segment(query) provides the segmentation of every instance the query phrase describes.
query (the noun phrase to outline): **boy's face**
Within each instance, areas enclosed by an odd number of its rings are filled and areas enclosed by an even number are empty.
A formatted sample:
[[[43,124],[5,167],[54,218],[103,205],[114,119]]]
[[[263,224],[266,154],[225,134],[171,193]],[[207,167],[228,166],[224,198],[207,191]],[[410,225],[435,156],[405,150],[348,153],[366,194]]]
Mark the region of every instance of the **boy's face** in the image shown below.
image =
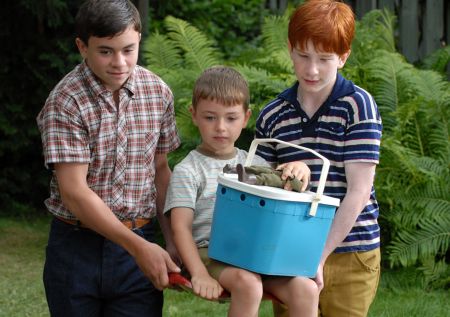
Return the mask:
[[[97,37],[91,36],[88,41],[88,46],[78,38],[75,40],[82,57],[86,60],[87,64],[96,76],[100,79],[107,89],[113,92],[121,88],[132,72],[137,63],[139,47],[140,35],[137,31],[130,27],[123,32],[112,37]]]
[[[293,62],[295,74],[299,82],[299,87],[300,91],[303,95],[308,94],[324,94],[327,96],[330,94],[335,82],[338,69],[342,68],[345,64],[350,52],[341,57],[334,53],[330,53],[317,50],[313,43],[309,40],[307,43],[306,48],[302,50],[298,47],[294,47],[288,42],[291,59]]]
[[[245,111],[243,104],[225,105],[214,100],[201,99],[198,103],[196,109],[191,107],[192,120],[199,130],[202,138],[201,148],[217,155],[228,155],[234,153],[234,144],[240,135],[242,129],[246,126],[251,114],[250,110]]]

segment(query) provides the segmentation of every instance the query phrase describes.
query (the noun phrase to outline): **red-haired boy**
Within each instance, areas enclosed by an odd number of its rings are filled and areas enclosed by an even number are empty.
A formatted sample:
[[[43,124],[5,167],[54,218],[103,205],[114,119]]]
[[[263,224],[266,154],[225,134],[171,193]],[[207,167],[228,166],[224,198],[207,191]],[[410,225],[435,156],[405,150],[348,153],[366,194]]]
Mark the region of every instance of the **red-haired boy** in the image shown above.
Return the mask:
[[[297,79],[294,85],[281,93],[260,112],[256,125],[256,138],[276,138],[314,149],[329,159],[331,164],[324,194],[341,199],[341,203],[336,213],[315,279],[321,292],[319,306],[320,316],[366,316],[376,293],[380,274],[380,229],[377,221],[379,210],[373,186],[375,168],[378,163],[382,125],[375,101],[369,93],[337,73],[344,65],[350,54],[355,27],[354,14],[349,6],[341,2],[326,0],[309,0],[297,8],[290,19],[288,35],[288,47]],[[257,153],[268,161],[284,162],[303,160],[311,170],[311,181],[312,191],[317,186],[322,163],[307,153],[300,153],[292,148],[286,148],[279,145],[260,145]],[[285,314],[280,307],[275,307],[278,316]]]

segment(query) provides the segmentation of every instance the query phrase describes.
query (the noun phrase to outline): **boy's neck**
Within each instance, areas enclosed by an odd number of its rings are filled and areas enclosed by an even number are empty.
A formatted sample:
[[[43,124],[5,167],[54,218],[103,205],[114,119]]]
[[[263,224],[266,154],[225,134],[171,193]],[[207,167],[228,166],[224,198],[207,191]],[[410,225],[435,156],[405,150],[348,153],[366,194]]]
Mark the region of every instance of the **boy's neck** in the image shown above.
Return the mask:
[[[236,155],[236,149],[234,148],[232,152],[228,153],[217,153],[205,147],[201,144],[197,146],[196,150],[203,155],[216,159],[222,160],[226,160],[233,159]]]
[[[112,92],[113,96],[113,99],[115,103],[115,105],[118,109],[119,105],[120,99],[119,93],[119,90],[116,90]]]
[[[299,85],[297,92],[297,99],[299,103],[302,110],[307,114],[309,118],[312,118],[317,111],[325,102],[328,98],[332,91],[333,86],[327,91],[322,91],[315,93],[310,93],[312,92],[306,93],[302,92]]]

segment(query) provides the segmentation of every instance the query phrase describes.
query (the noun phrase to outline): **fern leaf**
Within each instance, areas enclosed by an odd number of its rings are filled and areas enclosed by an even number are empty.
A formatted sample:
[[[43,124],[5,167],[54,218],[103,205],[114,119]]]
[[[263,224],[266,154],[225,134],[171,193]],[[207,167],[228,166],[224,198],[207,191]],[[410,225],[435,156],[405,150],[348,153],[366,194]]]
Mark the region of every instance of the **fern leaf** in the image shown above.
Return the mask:
[[[412,75],[409,82],[411,86],[415,91],[416,95],[420,95],[426,100],[437,100],[444,93],[448,90],[448,83],[444,80],[442,75],[434,71],[426,70],[419,70],[417,69],[412,72]]]
[[[242,73],[249,83],[251,87],[257,88],[257,86],[264,87],[266,94],[272,98],[277,95],[276,94],[285,89],[287,85],[292,84],[295,77],[290,76],[288,81],[284,80],[278,73],[276,77],[270,73],[266,70],[262,68],[254,67],[243,64],[238,64],[234,66],[238,71]]]
[[[207,68],[221,63],[219,52],[213,47],[213,42],[203,33],[187,22],[170,16],[165,19],[165,25],[169,31],[169,36],[174,42],[177,47],[182,50],[185,55],[185,59],[188,67],[195,69],[200,72]]]
[[[422,67],[425,69],[433,70],[438,72],[444,75],[445,74],[447,70],[447,66],[450,61],[450,46],[448,45],[435,51],[431,54],[422,60]]]
[[[261,32],[263,40],[263,45],[266,52],[271,52],[286,48],[285,50],[287,51],[288,27],[289,19],[286,15],[280,16],[270,16],[265,18],[263,23]]]
[[[423,186],[421,186],[415,190],[404,193],[398,196],[397,197],[396,203],[402,207],[395,216],[401,229],[406,228],[414,229],[421,226],[423,222],[432,219],[435,221],[443,221],[443,219],[450,217],[450,203],[448,195],[448,185],[443,191],[438,186],[434,186],[430,194],[430,190]]]
[[[402,145],[397,138],[390,136],[385,136],[382,141],[382,155],[381,153],[382,160],[378,169],[377,167],[377,173],[383,173],[388,179],[392,177],[399,182],[399,188],[406,190],[411,186],[411,182],[412,180],[421,178],[421,173],[411,158],[417,157],[417,154],[412,150]]]
[[[389,130],[396,126],[397,124],[395,113],[399,105],[402,92],[400,89],[400,81],[402,80],[399,75],[403,69],[411,67],[410,65],[404,62],[404,58],[397,54],[393,53],[389,53],[385,51],[381,51],[378,58],[371,61],[365,68],[366,73],[366,80],[371,83],[369,89],[373,95],[376,101],[383,119],[385,129]]]
[[[142,47],[144,60],[150,69],[157,69],[161,70],[166,69],[176,69],[180,68],[182,63],[180,54],[180,50],[172,44],[167,36],[160,34],[157,32],[149,36],[144,42]]]
[[[392,243],[387,248],[389,259],[393,265],[398,264],[406,267],[415,264],[418,260],[427,258],[441,252],[446,252],[450,244],[450,217],[445,217],[439,222],[434,220],[428,219],[421,224],[421,228],[415,231],[403,231],[399,232],[397,237],[393,239]]]
[[[436,288],[448,288],[450,285],[450,265],[447,264],[444,259],[437,261],[432,257],[423,262],[423,265],[418,269],[423,273],[424,279],[424,285],[430,285]]]

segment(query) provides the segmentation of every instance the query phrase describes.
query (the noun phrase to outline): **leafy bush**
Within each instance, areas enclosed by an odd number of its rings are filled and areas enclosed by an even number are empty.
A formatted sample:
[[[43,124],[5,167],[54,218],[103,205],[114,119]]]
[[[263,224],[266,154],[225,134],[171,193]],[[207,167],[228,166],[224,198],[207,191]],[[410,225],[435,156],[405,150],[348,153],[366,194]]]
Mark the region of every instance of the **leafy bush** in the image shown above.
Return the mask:
[[[257,43],[263,18],[268,13],[265,0],[227,0],[197,1],[173,0],[168,2],[156,1],[150,6],[153,10],[154,21],[152,26],[158,29],[159,24],[165,17],[170,15],[179,19],[188,20],[205,34],[209,38],[214,41],[223,53],[229,58],[240,56],[243,51],[255,46],[255,41]]]
[[[0,214],[27,216],[40,212],[44,209],[43,200],[48,194],[49,173],[44,169],[40,138],[35,119],[49,92],[57,82],[78,60],[78,56],[71,31],[73,23],[72,17],[77,5],[77,0],[68,1],[58,0],[47,2],[29,0],[5,2],[2,11],[0,36],[3,44],[1,56],[0,79],[2,86],[0,94],[0,159],[2,166],[0,174]]]

